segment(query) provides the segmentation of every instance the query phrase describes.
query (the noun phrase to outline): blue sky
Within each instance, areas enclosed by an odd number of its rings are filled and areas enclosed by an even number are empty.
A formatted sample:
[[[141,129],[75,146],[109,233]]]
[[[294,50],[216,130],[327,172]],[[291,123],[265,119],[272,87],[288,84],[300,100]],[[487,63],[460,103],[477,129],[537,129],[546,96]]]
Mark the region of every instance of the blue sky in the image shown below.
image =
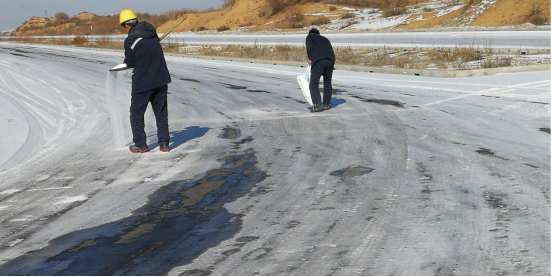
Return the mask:
[[[129,8],[137,12],[161,13],[168,10],[185,8],[202,10],[212,7],[220,7],[224,0],[0,0],[0,31],[17,28],[23,22],[34,16],[44,17],[47,10],[48,17],[52,17],[56,12],[64,12],[72,16],[84,11],[94,13],[98,15],[105,15],[118,14],[123,9]]]

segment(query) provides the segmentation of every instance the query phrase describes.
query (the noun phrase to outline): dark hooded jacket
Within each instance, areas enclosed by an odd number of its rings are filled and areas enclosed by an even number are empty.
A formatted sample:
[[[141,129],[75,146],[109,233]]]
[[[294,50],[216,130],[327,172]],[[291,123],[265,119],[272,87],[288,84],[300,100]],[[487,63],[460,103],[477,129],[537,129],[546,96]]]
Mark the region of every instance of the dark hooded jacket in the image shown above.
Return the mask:
[[[306,39],[306,43],[307,53],[309,60],[311,60],[313,66],[317,62],[321,60],[326,59],[333,61],[335,64],[335,55],[331,44],[329,40],[325,37],[318,34],[309,34]]]
[[[124,42],[125,54],[125,58],[124,63],[130,68],[134,68],[132,79],[132,92],[133,94],[151,90],[169,84],[171,80],[159,39],[155,29],[152,25],[146,22],[140,22],[133,26]]]

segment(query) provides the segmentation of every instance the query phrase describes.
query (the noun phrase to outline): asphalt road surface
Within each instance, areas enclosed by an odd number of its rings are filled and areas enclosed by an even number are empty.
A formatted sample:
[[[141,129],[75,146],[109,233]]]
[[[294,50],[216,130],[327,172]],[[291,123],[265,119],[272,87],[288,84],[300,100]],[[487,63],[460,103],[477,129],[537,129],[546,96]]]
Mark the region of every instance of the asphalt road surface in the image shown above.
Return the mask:
[[[173,81],[169,88],[169,114],[172,141],[170,153],[161,153],[157,146],[154,128],[148,128],[151,153],[133,154],[125,149],[115,149],[106,99],[106,71],[121,61],[123,53],[0,43],[0,94],[13,109],[12,124],[21,124],[21,136],[14,137],[12,143],[21,147],[5,160],[0,176],[0,275],[181,275],[550,275],[550,72],[532,72],[469,78],[450,79],[335,71],[332,109],[311,115],[295,80],[304,68],[167,57]],[[129,72],[120,72],[117,80],[128,83]]]

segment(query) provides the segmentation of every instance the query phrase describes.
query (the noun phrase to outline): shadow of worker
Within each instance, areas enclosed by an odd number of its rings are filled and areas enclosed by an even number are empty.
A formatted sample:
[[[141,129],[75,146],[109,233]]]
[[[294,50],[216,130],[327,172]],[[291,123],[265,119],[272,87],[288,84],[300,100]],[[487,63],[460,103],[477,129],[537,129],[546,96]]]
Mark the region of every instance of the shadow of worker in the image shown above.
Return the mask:
[[[332,98],[331,105],[330,103],[330,108],[332,109],[336,107],[345,103],[346,103],[346,101],[342,99]],[[307,108],[309,109],[307,110],[312,110],[312,106]]]
[[[171,132],[170,137],[170,150],[174,149],[182,145],[191,140],[199,138],[204,136],[211,128],[195,126],[191,126],[179,131]],[[160,144],[156,143],[149,148],[151,149],[158,146]]]

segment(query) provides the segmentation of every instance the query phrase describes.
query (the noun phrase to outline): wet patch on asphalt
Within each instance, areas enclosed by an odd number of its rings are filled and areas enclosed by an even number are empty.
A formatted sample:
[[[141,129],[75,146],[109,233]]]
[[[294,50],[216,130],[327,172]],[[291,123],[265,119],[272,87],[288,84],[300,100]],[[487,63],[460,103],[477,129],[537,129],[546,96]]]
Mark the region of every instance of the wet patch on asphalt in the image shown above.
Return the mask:
[[[265,247],[261,247],[251,251],[242,258],[245,260],[257,260],[261,259],[272,251],[272,248]]]
[[[356,95],[352,95],[351,93],[350,97],[362,100],[367,100],[364,98]]]
[[[241,130],[229,127],[225,127],[223,130],[223,133],[221,134],[221,138],[226,139],[235,139],[241,136]]]
[[[364,99],[363,102],[374,103],[382,105],[388,105],[404,108],[404,104],[398,101],[381,99]]]
[[[209,270],[194,269],[192,270],[188,270],[183,272],[178,276],[210,276],[212,273],[213,272]]]
[[[184,78],[180,78],[180,80],[190,82],[201,83],[200,81],[193,79]]]
[[[242,86],[232,85],[234,84],[220,83],[220,82],[218,83],[226,86],[226,88],[227,88],[235,90],[244,90],[248,88],[249,87]]]
[[[130,216],[114,222],[64,235],[51,241],[47,247],[12,260],[0,267],[0,275],[167,275],[172,268],[188,264],[207,250],[234,236],[241,228],[242,222],[241,215],[229,213],[223,206],[250,193],[255,185],[267,179],[267,174],[257,167],[257,159],[255,150],[249,149],[240,154],[229,155],[222,158],[220,167],[198,175],[192,179],[173,182],[159,189],[150,196],[147,204],[133,212]],[[259,259],[269,253],[271,249],[260,249],[246,255],[250,259]],[[209,272],[200,270],[196,273],[204,274]],[[183,274],[190,275],[195,272],[188,271]]]
[[[528,166],[536,169],[541,168],[538,166],[536,166],[532,164],[528,163],[523,163]]]
[[[498,194],[487,191],[484,193],[485,201],[488,206],[494,209],[504,209],[508,208],[508,205],[504,202],[503,198],[507,195],[503,194]]]
[[[374,169],[372,168],[361,166],[349,166],[349,167],[332,172],[330,175],[333,176],[345,178],[354,177],[359,177],[370,173],[374,171]]]
[[[431,181],[433,178],[433,177],[427,168],[423,163],[418,163],[417,166],[417,170],[420,177],[418,178],[423,182],[421,183],[426,183]]]
[[[284,96],[284,98],[293,100],[301,104],[308,104],[306,101],[298,100],[291,97],[286,96],[285,98]]]
[[[523,101],[523,102],[536,104],[549,105],[550,103],[543,102],[533,101]]]
[[[480,95],[480,96],[488,98],[493,98],[500,99],[504,97],[496,96],[484,95]]]
[[[549,128],[540,128],[539,131],[544,132],[550,134],[551,134],[551,129]]]
[[[15,56],[16,56],[28,58],[32,59],[33,58],[22,54],[16,53],[8,53]]]
[[[272,94],[271,92],[264,90],[247,90],[248,92],[257,93],[263,93]]]
[[[498,156],[495,153],[489,149],[485,148],[481,148],[475,152],[479,153],[478,154],[485,156],[494,157],[503,160],[507,161],[508,159]]]

